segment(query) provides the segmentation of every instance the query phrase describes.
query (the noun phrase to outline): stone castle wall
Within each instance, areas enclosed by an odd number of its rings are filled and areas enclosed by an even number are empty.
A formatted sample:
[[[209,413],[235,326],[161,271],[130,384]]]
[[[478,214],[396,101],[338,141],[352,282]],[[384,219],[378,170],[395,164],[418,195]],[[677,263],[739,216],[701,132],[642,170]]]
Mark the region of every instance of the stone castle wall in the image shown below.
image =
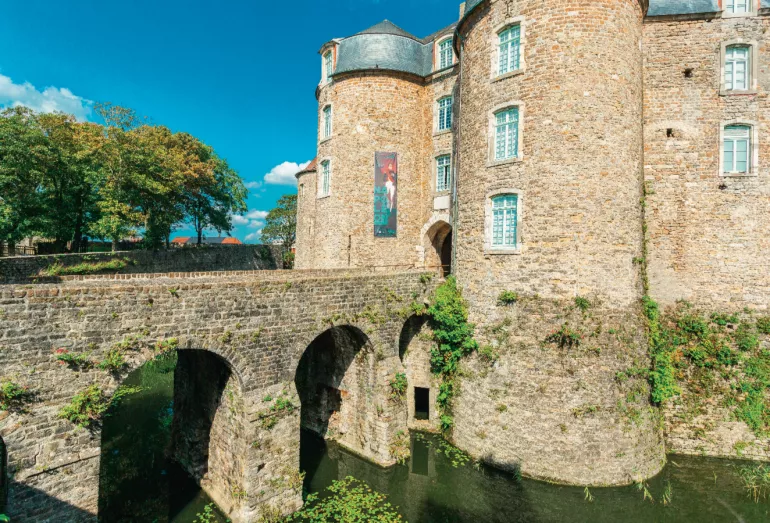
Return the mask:
[[[765,43],[770,20],[764,16],[725,19],[648,21],[644,26],[645,74],[645,179],[647,186],[647,222],[649,234],[650,294],[665,305],[683,299],[715,309],[739,310],[746,306],[765,310],[770,303],[770,169],[770,152],[767,147],[767,126],[770,113],[766,93],[770,86],[770,60]],[[737,120],[759,126],[758,169],[755,177],[726,177],[721,175],[720,156],[720,129],[725,122]],[[721,47],[725,42],[758,42],[751,60],[757,60],[758,90],[755,94],[721,95]]]
[[[281,266],[281,248],[276,246],[209,246],[198,248],[183,248],[153,251],[141,250],[106,253],[72,254],[39,256],[0,257],[0,284],[26,281],[41,278],[45,271],[57,266],[70,267],[86,264],[95,264],[113,261],[122,261],[126,265],[117,271],[121,274],[133,274],[185,272],[222,271],[246,271],[276,269]],[[104,272],[117,272],[108,270]]]
[[[207,412],[211,440],[207,450],[200,448],[201,434],[187,434],[196,444],[187,446],[178,438],[176,452],[223,508],[230,508],[233,521],[256,521],[268,505],[285,514],[297,508],[302,499],[295,480],[299,470],[299,409],[270,411],[279,396],[299,406],[294,377],[301,356],[314,339],[334,325],[346,325],[367,337],[370,349],[361,354],[364,383],[349,383],[343,393],[356,408],[356,423],[349,422],[348,437],[341,440],[353,450],[383,464],[393,463],[389,450],[393,435],[407,427],[404,406],[389,402],[389,380],[401,367],[397,342],[406,317],[401,310],[413,299],[423,300],[433,285],[421,282],[418,273],[362,274],[335,272],[271,271],[235,276],[182,277],[78,280],[49,284],[0,286],[0,382],[12,381],[29,389],[32,399],[23,409],[0,413],[0,435],[7,446],[11,478],[8,514],[16,521],[43,521],[54,516],[72,522],[96,520],[101,431],[80,429],[58,415],[78,391],[96,383],[110,394],[128,373],[159,354],[156,342],[177,338],[179,351],[192,353],[180,358],[180,379],[194,389],[196,381],[183,376],[196,376],[198,393],[219,378],[203,379],[216,370],[194,354],[202,351],[227,365],[231,378],[221,380],[222,402],[206,404],[208,396],[197,402],[210,408],[181,409],[180,414]],[[86,355],[95,365],[123,340],[127,368],[113,374],[97,367],[72,367],[57,362],[56,349]],[[201,477],[206,467],[199,454],[208,452],[208,472]],[[175,421],[177,431],[196,424]],[[356,436],[359,432],[369,434],[364,443]],[[275,416],[275,424],[264,421]]]

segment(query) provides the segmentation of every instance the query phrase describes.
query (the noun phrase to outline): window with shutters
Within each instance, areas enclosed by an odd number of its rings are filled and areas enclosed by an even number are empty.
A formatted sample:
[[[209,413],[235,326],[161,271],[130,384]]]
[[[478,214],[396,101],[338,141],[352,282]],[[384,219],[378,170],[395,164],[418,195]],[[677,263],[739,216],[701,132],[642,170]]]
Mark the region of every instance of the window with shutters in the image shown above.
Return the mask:
[[[750,65],[751,47],[744,45],[731,45],[726,48],[724,73],[725,73],[724,83],[725,89],[730,91],[737,90],[746,90],[750,89]]]
[[[436,192],[448,191],[450,189],[451,175],[451,155],[443,155],[436,158],[436,163],[437,167],[436,188]]]
[[[520,230],[521,212],[521,192],[514,189],[506,189],[487,194],[485,225],[485,249],[488,254],[519,254],[521,250],[521,234]]]
[[[453,47],[452,45],[453,43],[452,38],[448,38],[438,43],[438,69],[444,69],[449,67],[453,65],[454,61]]]
[[[437,122],[437,131],[442,131],[451,130],[452,122],[452,110],[453,100],[451,96],[442,98],[438,101]]]
[[[319,197],[325,197],[330,195],[331,169],[331,164],[330,160],[325,160],[321,162],[321,176],[319,182]]]
[[[332,134],[332,109],[331,105],[324,107],[323,114],[322,139],[326,139],[331,138]]]
[[[498,34],[498,66],[497,75],[504,75],[516,71],[520,69],[521,59],[521,28],[520,24],[516,24],[505,29]]]

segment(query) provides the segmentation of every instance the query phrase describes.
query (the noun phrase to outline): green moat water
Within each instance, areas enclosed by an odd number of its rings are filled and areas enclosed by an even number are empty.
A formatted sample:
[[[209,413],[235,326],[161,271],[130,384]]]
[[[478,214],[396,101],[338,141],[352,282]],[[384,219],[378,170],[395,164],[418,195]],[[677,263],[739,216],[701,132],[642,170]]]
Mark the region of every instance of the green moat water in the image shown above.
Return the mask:
[[[433,436],[412,434],[412,459],[406,464],[383,469],[309,433],[303,431],[301,468],[306,471],[305,488],[306,492],[322,492],[334,480],[352,476],[366,482],[376,490],[388,495],[390,501],[410,523],[551,522],[640,522],[742,522],[770,522],[770,501],[755,502],[748,495],[737,473],[743,462],[695,457],[671,456],[663,472],[648,482],[647,489],[652,501],[637,486],[589,489],[594,501],[587,501],[584,488],[558,486],[526,479],[470,462],[456,467],[440,449],[440,442]],[[124,383],[144,387],[142,392],[127,399],[104,425],[100,511],[102,522],[192,523],[210,500],[184,472],[167,458],[171,437],[174,359],[151,366],[145,366],[130,375]],[[225,518],[218,514],[215,521],[224,522]],[[671,498],[664,503],[667,492]]]

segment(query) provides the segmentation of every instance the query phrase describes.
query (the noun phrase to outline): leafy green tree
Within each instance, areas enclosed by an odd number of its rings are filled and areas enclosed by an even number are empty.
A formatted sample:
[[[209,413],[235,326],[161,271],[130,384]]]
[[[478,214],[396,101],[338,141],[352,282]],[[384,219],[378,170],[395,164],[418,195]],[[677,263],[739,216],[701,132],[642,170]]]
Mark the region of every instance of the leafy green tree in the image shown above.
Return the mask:
[[[42,189],[44,181],[46,165],[51,153],[48,140],[35,113],[27,108],[19,107],[4,110],[0,115],[0,241],[7,242],[12,251],[13,245],[25,237],[38,233],[43,227],[41,219],[45,205]]]
[[[281,244],[282,248],[284,269],[293,267],[293,258],[291,250],[296,240],[297,198],[296,194],[282,196],[278,201],[276,207],[269,212],[266,218],[266,224],[261,233],[262,239],[267,243]]]

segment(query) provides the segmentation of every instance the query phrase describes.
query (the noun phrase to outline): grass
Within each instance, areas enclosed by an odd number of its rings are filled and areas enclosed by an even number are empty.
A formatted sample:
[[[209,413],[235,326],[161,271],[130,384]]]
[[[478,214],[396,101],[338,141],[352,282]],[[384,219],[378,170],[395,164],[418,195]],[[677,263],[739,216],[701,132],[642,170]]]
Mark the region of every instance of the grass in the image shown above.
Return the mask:
[[[126,259],[118,258],[109,261],[95,262],[84,262],[76,265],[66,266],[58,262],[47,267],[39,272],[41,276],[51,277],[71,275],[87,275],[111,272],[118,273],[129,265],[130,261]]]
[[[756,504],[761,499],[767,499],[770,489],[770,465],[760,464],[755,464],[743,467],[739,471],[739,476],[743,482],[749,496],[753,499]]]

